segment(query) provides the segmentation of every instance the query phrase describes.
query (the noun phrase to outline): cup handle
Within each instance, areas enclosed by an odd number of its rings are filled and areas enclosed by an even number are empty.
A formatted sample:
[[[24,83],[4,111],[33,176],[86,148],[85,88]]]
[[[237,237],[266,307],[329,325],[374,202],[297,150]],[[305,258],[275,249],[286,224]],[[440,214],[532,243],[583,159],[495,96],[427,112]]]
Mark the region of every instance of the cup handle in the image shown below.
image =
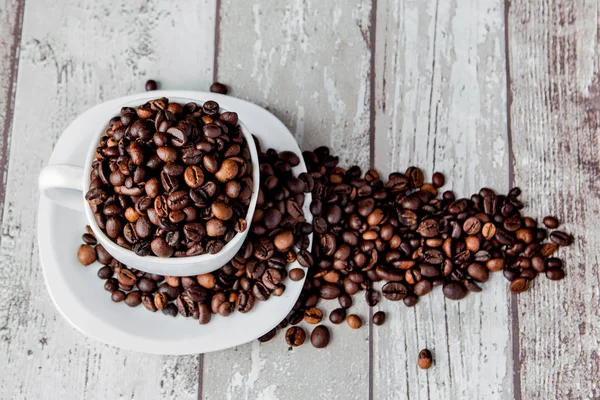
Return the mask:
[[[51,165],[43,168],[38,178],[38,186],[41,193],[54,202],[73,210],[82,212],[84,211],[83,186],[83,168],[79,166],[63,164],[61,165]]]

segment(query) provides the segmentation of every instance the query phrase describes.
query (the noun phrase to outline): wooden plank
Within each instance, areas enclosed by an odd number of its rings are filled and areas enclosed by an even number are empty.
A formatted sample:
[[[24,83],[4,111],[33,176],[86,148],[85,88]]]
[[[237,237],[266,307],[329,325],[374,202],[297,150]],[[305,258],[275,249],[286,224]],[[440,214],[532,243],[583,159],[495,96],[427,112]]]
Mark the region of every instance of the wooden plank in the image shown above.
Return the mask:
[[[2,220],[2,212],[4,208],[6,174],[8,167],[8,155],[14,107],[15,83],[17,76],[18,58],[18,54],[21,38],[24,0],[0,0],[0,223]]]
[[[340,158],[342,166],[357,163],[364,168],[369,167],[370,61],[369,35],[371,0],[297,1],[260,1],[243,8],[232,0],[222,0],[219,44],[218,79],[232,87],[232,94],[260,104],[273,112],[292,130],[303,149],[312,149],[319,145],[329,145]],[[289,352],[281,332],[272,342],[261,345],[257,342],[216,354],[204,355],[203,399],[227,398],[232,399],[289,399],[293,398],[346,399],[365,399],[368,395],[368,329],[351,332],[346,325],[332,328],[332,342],[326,351],[319,351],[308,344]],[[363,299],[358,299],[352,310],[366,319],[368,312]],[[326,311],[336,306],[338,302],[327,302]]]
[[[442,171],[446,177],[446,189],[454,190],[457,196],[468,197],[485,185],[505,192],[508,182],[508,152],[506,128],[506,96],[504,34],[504,2],[500,0],[430,1],[386,0],[378,2],[375,60],[376,98],[375,165],[381,172],[402,171],[413,164],[422,168],[430,179],[433,171]],[[470,295],[460,302],[446,300],[439,288],[424,298],[411,310],[400,304],[383,301],[376,308],[388,312],[388,322],[382,327],[373,327],[374,356],[373,365],[373,390],[375,399],[419,398],[438,399],[512,398],[511,343],[507,285],[501,276],[495,276],[484,286],[484,292]],[[434,354],[436,365],[426,372],[418,369],[416,359],[421,348],[429,348]]]
[[[124,2],[83,0],[68,2],[47,1],[27,2],[26,6],[7,187],[4,219],[1,232],[0,259],[0,398],[30,399],[47,398],[73,399],[80,398],[197,398],[198,356],[182,357],[161,357],[119,350],[88,339],[71,327],[53,306],[45,288],[39,264],[36,239],[37,175],[48,159],[53,146],[62,131],[76,115],[101,101],[144,90],[145,79],[156,78],[169,88],[207,88],[212,80],[215,0],[185,1],[170,4],[138,0]],[[89,282],[98,286],[99,281]]]
[[[597,220],[600,213],[600,198],[598,189],[600,145],[599,140],[600,103],[598,19],[599,3],[594,0],[568,0],[570,1],[512,2],[508,15],[510,71],[512,86],[511,124],[514,156],[514,185],[523,188],[526,202],[535,205],[535,216],[556,215],[564,222],[563,229],[576,235],[574,246],[560,251],[560,257],[565,261],[566,279],[560,282],[552,282],[543,277],[537,280],[533,289],[518,297],[520,384],[523,398],[600,398],[600,311],[598,307],[600,295],[599,247],[600,233]]]

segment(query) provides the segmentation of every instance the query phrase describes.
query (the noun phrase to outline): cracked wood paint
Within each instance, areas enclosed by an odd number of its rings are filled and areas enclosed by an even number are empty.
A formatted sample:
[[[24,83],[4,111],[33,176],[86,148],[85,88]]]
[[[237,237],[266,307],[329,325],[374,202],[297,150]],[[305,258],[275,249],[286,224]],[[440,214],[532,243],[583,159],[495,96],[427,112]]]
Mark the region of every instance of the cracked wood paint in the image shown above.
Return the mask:
[[[436,171],[444,172],[447,184],[442,190],[452,190],[460,197],[469,196],[484,185],[506,192],[508,185],[508,150],[506,120],[506,85],[504,33],[504,2],[499,0],[428,1],[386,0],[378,2],[375,60],[376,94],[375,167],[386,175],[392,171],[403,171],[413,164],[423,168],[428,178]],[[382,302],[375,308],[388,312],[388,318],[384,327],[373,326],[373,399],[414,398],[427,399],[492,398],[512,398],[512,372],[511,335],[506,281],[497,274],[484,285],[485,292],[471,294],[460,302],[445,299],[439,287],[423,299],[412,309],[401,303]],[[437,364],[426,372],[417,368],[417,356],[421,348],[430,348]]]
[[[524,188],[526,204],[535,205],[535,216],[540,220],[546,215],[557,215],[564,225],[562,229],[575,235],[575,241],[572,247],[561,249],[558,256],[565,261],[566,279],[554,283],[541,276],[529,291],[518,298],[519,341],[520,356],[516,363],[520,369],[520,385],[523,398],[600,399],[600,285],[598,216],[600,212],[600,186],[599,141],[600,101],[598,22],[599,2],[594,0],[568,1],[512,2],[508,14],[509,55],[512,93],[511,117],[514,158],[514,185]]]
[[[356,162],[365,170],[369,165],[370,67],[369,37],[371,1],[358,0],[346,1],[260,1],[243,7],[231,0],[221,0],[218,59],[218,80],[231,86],[231,95],[247,99],[265,107],[279,117],[291,130],[304,150],[326,145],[331,147],[344,167]],[[326,399],[364,399],[368,397],[369,364],[368,349],[368,327],[352,332],[346,324],[331,329],[332,341],[327,350],[316,350],[308,343],[299,348],[288,351],[283,331],[267,344],[252,343],[219,353],[205,355],[202,388],[203,399],[290,399],[303,398]],[[368,311],[363,298],[357,297],[351,310],[367,321]],[[329,311],[338,306],[337,301],[327,301],[325,325],[332,326],[327,319]],[[309,334],[313,327],[303,324]]]
[[[36,239],[37,175],[48,159],[54,144],[63,130],[79,113],[104,100],[144,90],[147,78],[158,78],[165,88],[207,89],[212,79],[215,5],[213,0],[180,2],[170,5],[156,1],[104,1],[77,0],[71,2],[27,1],[25,11],[6,194],[0,246],[0,398],[28,399],[49,398],[73,399],[84,398],[155,398],[197,399],[199,356],[179,357],[162,357],[115,349],[85,337],[69,325],[53,306],[45,287],[39,263]],[[101,280],[89,284],[101,285]]]

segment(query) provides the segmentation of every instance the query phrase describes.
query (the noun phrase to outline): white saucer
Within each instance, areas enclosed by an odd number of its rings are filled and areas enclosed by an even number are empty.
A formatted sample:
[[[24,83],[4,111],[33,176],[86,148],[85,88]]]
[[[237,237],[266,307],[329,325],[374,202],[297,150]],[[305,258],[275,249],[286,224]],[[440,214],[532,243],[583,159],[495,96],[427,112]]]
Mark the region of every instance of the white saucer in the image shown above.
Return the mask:
[[[225,318],[214,314],[209,324],[201,325],[195,320],[179,316],[175,318],[165,316],[161,312],[151,313],[142,306],[130,308],[123,304],[116,304],[111,301],[110,294],[104,290],[102,281],[97,277],[98,263],[84,268],[77,260],[76,253],[86,226],[85,215],[60,206],[41,196],[38,214],[38,237],[41,264],[49,293],[57,308],[72,325],[86,335],[113,346],[147,353],[177,355],[205,353],[233,347],[256,339],[275,327],[290,311],[300,294],[304,281],[293,282],[289,278],[285,281],[286,289],[281,297],[271,296],[267,302],[257,302],[253,310],[246,314],[237,313]],[[293,169],[296,174],[307,171],[300,150],[294,138],[285,125],[269,112],[254,104],[232,97],[211,93],[187,91],[154,91],[124,97],[103,103],[93,108],[94,112],[114,111],[115,105],[139,100],[140,104],[153,98],[164,97],[188,98],[192,101],[214,100],[227,109],[237,112],[248,128],[259,140],[263,150],[270,148],[294,151],[300,156],[301,164]],[[48,164],[64,164],[83,165],[90,138],[96,130],[81,130],[81,116],[67,128],[57,143]],[[313,219],[308,209],[312,198],[308,193],[303,209],[309,223]],[[107,115],[107,121],[114,115]]]

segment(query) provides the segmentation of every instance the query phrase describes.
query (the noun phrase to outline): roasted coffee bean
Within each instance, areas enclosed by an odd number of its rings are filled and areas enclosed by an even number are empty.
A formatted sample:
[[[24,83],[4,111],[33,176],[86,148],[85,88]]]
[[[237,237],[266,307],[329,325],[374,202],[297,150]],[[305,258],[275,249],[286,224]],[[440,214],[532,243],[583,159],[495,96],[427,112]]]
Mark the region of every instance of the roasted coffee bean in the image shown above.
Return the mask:
[[[432,176],[432,182],[434,186],[434,187],[439,188],[445,185],[445,178],[443,174],[439,172],[435,172]]]
[[[567,246],[571,245],[573,241],[573,237],[566,233],[561,231],[555,231],[550,234],[550,239],[555,243],[561,246]]]
[[[295,269],[290,270],[289,275],[290,279],[294,281],[299,281],[305,278],[305,273],[302,269],[298,268],[293,268]]]
[[[329,299],[327,300],[338,298],[341,292],[341,291],[340,287],[334,284],[328,283],[326,283],[319,288],[319,296],[324,299]]]
[[[289,346],[296,347],[300,346],[304,343],[306,339],[306,335],[305,331],[301,328],[296,326],[293,326],[287,330],[285,336],[286,342]]]
[[[229,92],[228,91],[227,87],[223,84],[218,82],[214,82],[210,87],[210,92],[217,93],[225,95]]]
[[[176,317],[178,313],[178,310],[176,305],[172,303],[168,303],[162,311],[164,315],[170,316],[172,317]]]
[[[121,302],[125,300],[126,296],[124,292],[120,290],[116,290],[112,292],[111,297],[112,301],[116,303],[117,303]]]
[[[565,275],[564,271],[559,267],[552,267],[545,271],[547,279],[554,280],[554,281],[563,279]]]
[[[386,319],[386,314],[382,311],[378,311],[373,315],[372,320],[373,324],[377,325],[379,326],[384,324]]]
[[[347,317],[347,322],[351,329],[359,329],[362,325],[362,321],[360,317],[354,314],[352,314]]]
[[[521,293],[528,290],[530,285],[529,280],[523,277],[521,277],[511,281],[510,288],[511,292],[514,293]]]
[[[88,245],[81,245],[79,248],[77,256],[79,261],[82,265],[87,266],[91,264],[96,261],[97,257],[97,254],[95,250],[92,246]]]
[[[443,284],[443,293],[446,298],[453,300],[459,300],[464,298],[469,293],[462,283],[458,282],[447,282]]]
[[[486,282],[489,278],[489,272],[488,268],[481,264],[476,262],[470,264],[467,270],[468,274],[474,279],[480,282]]]
[[[419,368],[424,369],[428,369],[432,366],[433,360],[433,358],[431,353],[428,349],[424,349],[419,352],[418,359],[418,364]]]
[[[97,273],[98,277],[101,279],[105,280],[111,278],[113,275],[113,271],[109,266],[105,265],[105,266],[99,269]]]
[[[312,324],[317,324],[322,321],[323,316],[323,312],[319,309],[315,307],[310,307],[312,308],[307,309],[304,314],[304,319],[307,323]]]
[[[339,308],[332,311],[329,316],[330,321],[335,324],[339,324],[341,323],[345,320],[346,316],[346,310],[342,308]]]
[[[384,285],[381,290],[384,297],[389,300],[394,301],[398,301],[403,299],[407,296],[408,292],[408,288],[403,283],[399,282],[389,282]]]
[[[124,301],[129,307],[136,307],[141,304],[142,300],[141,299],[141,293],[138,291],[133,291],[129,293],[128,293]]]
[[[550,229],[554,229],[558,228],[559,224],[559,222],[557,218],[552,216],[546,216],[545,218],[544,216],[543,222],[546,227]]]
[[[274,328],[262,336],[258,338],[258,341],[262,343],[268,342],[274,338],[277,332],[276,328]]]
[[[148,80],[145,85],[146,92],[147,91],[152,91],[157,90],[158,86],[156,81],[152,80]]]
[[[325,348],[329,344],[330,338],[330,333],[327,327],[323,325],[319,325],[312,331],[310,340],[312,345],[316,348]]]

